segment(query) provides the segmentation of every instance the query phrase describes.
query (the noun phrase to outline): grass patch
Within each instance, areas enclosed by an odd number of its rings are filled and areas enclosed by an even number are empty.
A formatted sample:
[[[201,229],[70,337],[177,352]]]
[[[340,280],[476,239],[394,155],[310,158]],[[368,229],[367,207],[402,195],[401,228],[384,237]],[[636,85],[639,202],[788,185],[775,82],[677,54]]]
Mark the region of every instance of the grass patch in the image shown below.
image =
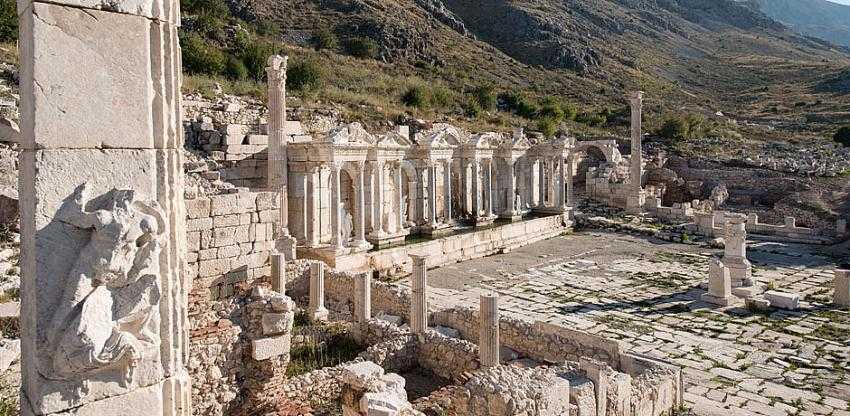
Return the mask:
[[[600,316],[594,316],[592,319],[596,322],[604,324],[613,329],[620,330],[620,331],[636,333],[642,335],[652,334],[655,330],[653,328],[647,325],[639,323],[614,315],[604,315]]]
[[[328,333],[328,337],[320,342],[311,342],[293,348],[290,353],[290,361],[286,373],[288,377],[293,377],[308,373],[321,368],[332,367],[353,360],[358,354],[364,350],[350,335],[336,326],[330,325],[323,327]]]

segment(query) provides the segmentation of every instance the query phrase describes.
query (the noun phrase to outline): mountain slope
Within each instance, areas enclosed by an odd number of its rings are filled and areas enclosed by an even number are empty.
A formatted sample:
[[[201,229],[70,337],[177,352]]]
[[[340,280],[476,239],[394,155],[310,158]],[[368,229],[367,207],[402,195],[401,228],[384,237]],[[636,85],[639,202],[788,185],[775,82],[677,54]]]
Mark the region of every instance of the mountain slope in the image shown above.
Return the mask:
[[[800,33],[820,38],[838,44],[850,47],[850,6],[839,4],[824,0],[754,0],[760,10],[770,17],[787,25]]]
[[[797,34],[747,4],[730,0],[439,0],[232,0],[231,8],[247,20],[272,21],[281,28],[281,40],[294,45],[310,46],[311,33],[320,27],[327,27],[343,39],[354,36],[369,37],[379,44],[379,59],[387,63],[382,70],[442,81],[457,89],[488,83],[500,90],[559,95],[591,107],[621,103],[626,92],[638,88],[647,91],[649,112],[656,115],[685,109],[711,114],[717,111],[791,130],[831,128],[832,123],[850,121],[850,99],[833,85],[841,86],[850,60],[845,49]]]

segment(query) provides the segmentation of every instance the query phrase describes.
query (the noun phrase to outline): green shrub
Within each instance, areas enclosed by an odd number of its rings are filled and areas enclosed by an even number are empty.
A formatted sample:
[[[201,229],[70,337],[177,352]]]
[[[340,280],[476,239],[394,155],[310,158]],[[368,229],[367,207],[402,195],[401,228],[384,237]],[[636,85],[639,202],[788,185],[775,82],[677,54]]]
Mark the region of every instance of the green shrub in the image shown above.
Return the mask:
[[[241,60],[231,55],[228,55],[226,65],[224,71],[224,75],[229,79],[238,81],[245,80],[248,76],[248,70],[244,64]]]
[[[222,19],[228,17],[230,13],[229,9],[224,0],[181,0],[181,12],[188,15],[197,15],[204,14]]]
[[[471,95],[471,99],[475,101],[482,110],[491,111],[495,110],[496,106],[497,98],[495,94],[494,90],[492,86],[479,86],[474,88],[470,95]]]
[[[416,108],[426,108],[430,106],[430,101],[427,93],[424,87],[420,86],[410,86],[406,91],[401,98],[402,103],[408,106]]]
[[[224,53],[216,47],[210,44],[200,36],[193,33],[181,38],[183,68],[186,73],[193,74],[199,74],[216,75],[221,74],[225,67],[226,61],[226,57]]]
[[[690,136],[688,123],[681,117],[668,117],[658,130],[656,134],[660,137],[665,139],[671,142],[675,142],[685,140]]]
[[[254,23],[256,33],[262,36],[271,37],[276,37],[279,35],[280,29],[278,25],[274,22],[270,20],[266,19],[260,19]]]
[[[469,96],[464,107],[464,112],[468,117],[475,118],[479,116],[483,110],[477,100]]]
[[[564,120],[565,116],[564,112],[558,104],[554,103],[547,103],[542,106],[538,112],[537,117],[541,119],[551,119],[559,123]]]
[[[837,130],[833,137],[834,141],[840,144],[845,147],[850,147],[850,125],[841,127]]]
[[[338,46],[338,40],[336,36],[332,31],[327,28],[320,28],[313,32],[312,36],[311,41],[314,46],[316,50],[336,50]]]
[[[507,110],[511,111],[524,118],[529,119],[534,117],[538,110],[537,106],[529,101],[526,97],[518,93],[503,93],[499,95],[499,99],[503,102]]]
[[[193,25],[193,30],[209,39],[215,39],[224,40],[226,37],[224,30],[225,22],[222,18],[207,12],[202,12],[197,15]]]
[[[275,53],[275,49],[273,45],[263,42],[254,42],[244,49],[242,50],[241,59],[248,72],[248,76],[258,81],[264,79],[266,66],[268,57]]]
[[[16,2],[12,0],[0,0],[0,42],[9,42],[17,40],[18,36],[18,18],[16,10]]]
[[[604,125],[607,121],[606,117],[601,114],[594,114],[585,112],[578,115],[575,120],[578,122],[594,127],[598,127]]]
[[[287,88],[292,90],[304,92],[314,91],[319,89],[323,82],[324,74],[321,66],[316,61],[310,60],[297,61],[293,64],[288,66],[287,71]]]
[[[542,133],[543,133],[545,137],[553,137],[557,133],[559,122],[552,118],[539,118],[536,123],[536,129]]]
[[[378,44],[372,39],[365,37],[356,37],[347,40],[345,46],[346,51],[351,55],[358,58],[374,58],[377,56],[378,48]]]
[[[445,109],[453,105],[454,99],[451,92],[448,88],[440,86],[436,86],[431,89],[430,102],[433,107]]]

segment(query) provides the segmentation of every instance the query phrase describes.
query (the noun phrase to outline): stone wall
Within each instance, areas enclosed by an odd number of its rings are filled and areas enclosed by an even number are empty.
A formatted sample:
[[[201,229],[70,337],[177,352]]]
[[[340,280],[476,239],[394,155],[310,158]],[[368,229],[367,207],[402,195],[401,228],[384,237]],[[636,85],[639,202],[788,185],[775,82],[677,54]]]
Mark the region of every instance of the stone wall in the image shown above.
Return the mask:
[[[190,345],[188,370],[192,378],[193,413],[197,415],[222,414],[238,407],[245,378],[245,354],[249,352],[251,339],[246,331],[250,326],[249,306],[251,289],[260,284],[268,284],[263,279],[269,275],[269,251],[273,248],[277,215],[277,200],[272,192],[242,192],[186,199],[187,229],[187,279],[192,280],[192,289],[189,294]]]

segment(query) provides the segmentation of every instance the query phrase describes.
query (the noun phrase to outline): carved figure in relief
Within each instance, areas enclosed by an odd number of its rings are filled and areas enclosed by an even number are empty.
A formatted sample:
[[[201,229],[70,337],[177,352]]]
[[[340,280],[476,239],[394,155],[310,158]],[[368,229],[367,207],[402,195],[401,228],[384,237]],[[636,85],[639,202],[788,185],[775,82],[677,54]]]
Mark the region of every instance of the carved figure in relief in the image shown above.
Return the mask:
[[[48,352],[52,354],[41,372],[46,378],[55,380],[86,379],[93,373],[109,369],[124,370],[124,387],[132,381],[133,371],[139,362],[158,350],[158,338],[149,327],[160,299],[158,275],[160,243],[165,227],[163,211],[156,202],[140,201],[133,190],[114,190],[105,196],[108,200],[104,208],[88,211],[85,206],[91,201],[87,187],[83,185],[76,190],[73,200],[62,207],[56,217],[67,225],[91,232],[89,240],[83,246],[69,274],[65,278],[65,288],[46,334]]]
[[[341,241],[343,245],[350,240],[352,234],[353,226],[353,218],[351,214],[345,207],[344,203],[339,203],[339,209],[341,216],[341,220],[340,233]]]

